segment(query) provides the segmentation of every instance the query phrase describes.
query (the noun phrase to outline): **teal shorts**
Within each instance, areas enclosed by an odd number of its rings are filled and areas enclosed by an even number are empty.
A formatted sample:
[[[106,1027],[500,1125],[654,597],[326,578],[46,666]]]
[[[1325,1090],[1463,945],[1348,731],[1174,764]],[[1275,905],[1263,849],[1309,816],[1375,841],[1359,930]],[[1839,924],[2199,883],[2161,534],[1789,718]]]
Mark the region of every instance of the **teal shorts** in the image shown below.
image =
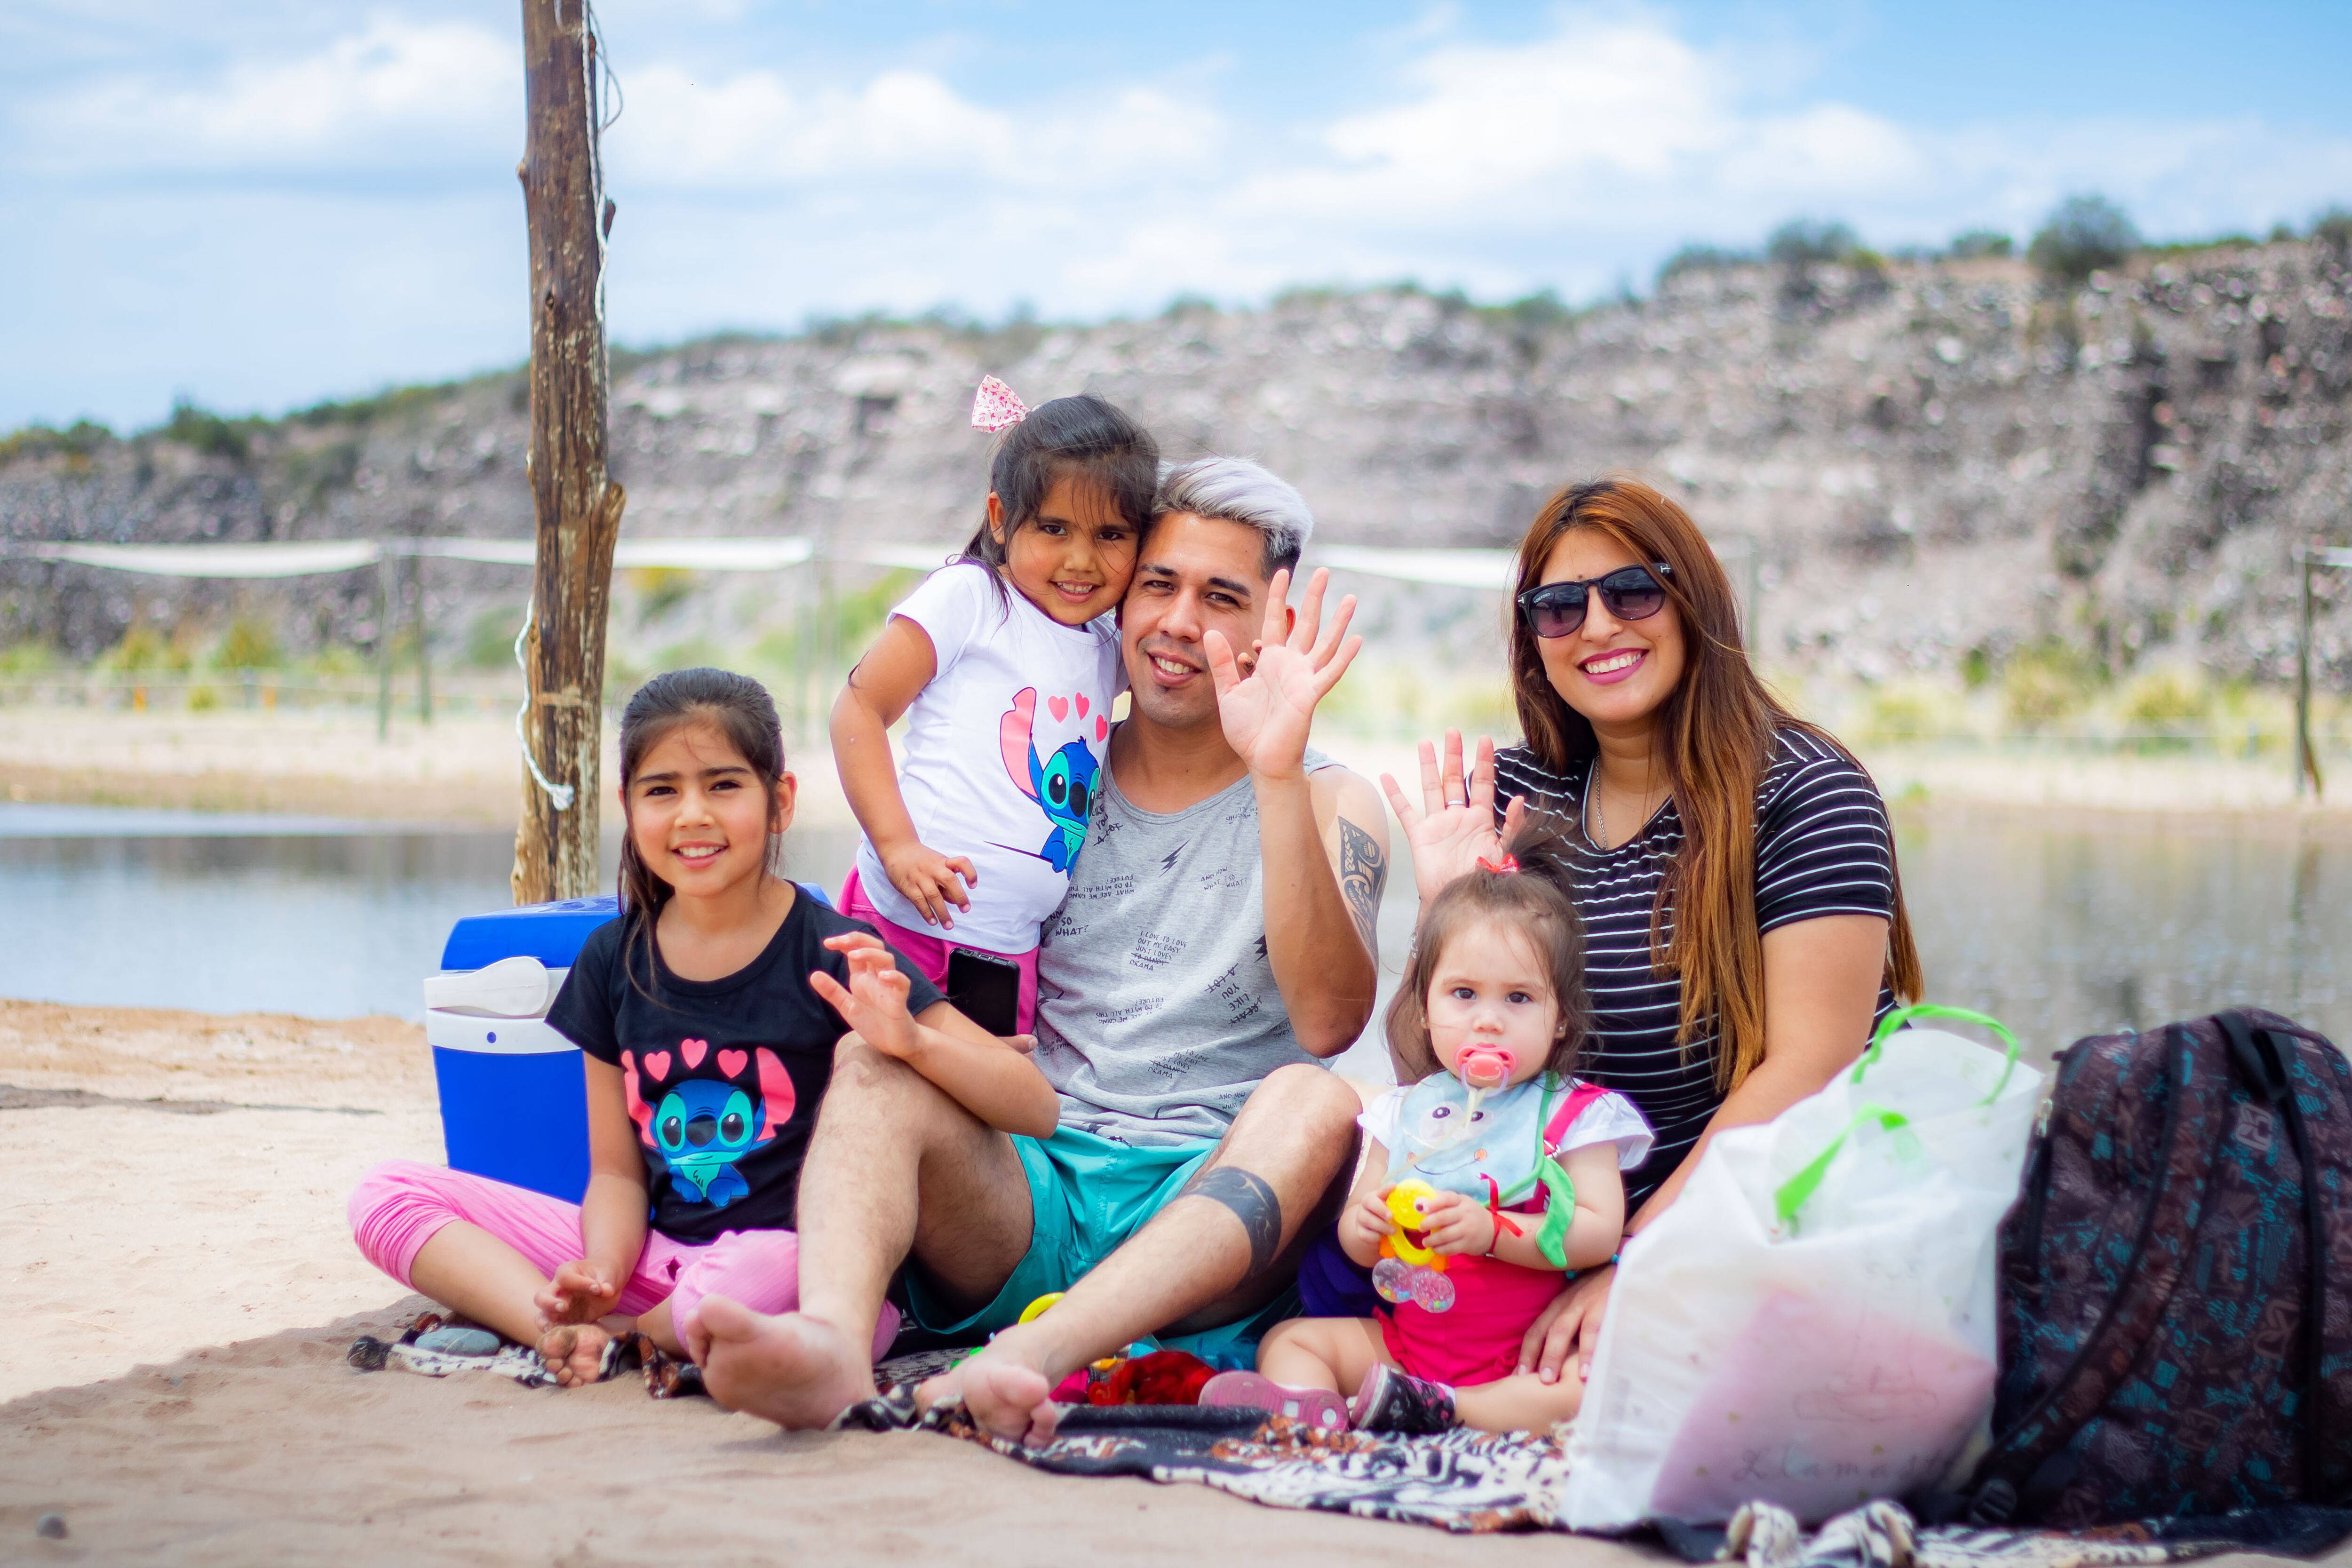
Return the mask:
[[[924,1330],[972,1342],[1013,1324],[1029,1304],[1043,1295],[1067,1290],[1171,1201],[1214,1152],[1215,1142],[1199,1142],[1160,1146],[1129,1146],[1073,1128],[1061,1128],[1043,1141],[1017,1135],[1011,1139],[1027,1177],[1033,1209],[1033,1236],[1027,1251],[994,1298],[976,1311],[959,1315],[927,1286],[918,1268],[905,1276],[911,1319]],[[1272,1323],[1297,1313],[1296,1292],[1286,1291],[1267,1308],[1242,1321],[1197,1333],[1139,1342],[1153,1348],[1183,1348],[1214,1363],[1247,1367],[1256,1341]]]

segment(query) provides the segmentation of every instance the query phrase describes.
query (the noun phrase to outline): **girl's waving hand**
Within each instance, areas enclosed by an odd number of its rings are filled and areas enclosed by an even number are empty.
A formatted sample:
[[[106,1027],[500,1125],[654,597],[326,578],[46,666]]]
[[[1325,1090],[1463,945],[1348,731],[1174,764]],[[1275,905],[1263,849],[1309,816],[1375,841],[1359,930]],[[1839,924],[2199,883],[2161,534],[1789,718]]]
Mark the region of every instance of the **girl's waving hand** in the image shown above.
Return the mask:
[[[853,1030],[876,1048],[902,1060],[915,1054],[915,1023],[907,1007],[910,986],[908,977],[897,969],[892,953],[878,936],[860,931],[826,938],[824,946],[845,956],[850,973],[847,986],[823,970],[812,971],[809,983],[818,996],[834,1007]]]

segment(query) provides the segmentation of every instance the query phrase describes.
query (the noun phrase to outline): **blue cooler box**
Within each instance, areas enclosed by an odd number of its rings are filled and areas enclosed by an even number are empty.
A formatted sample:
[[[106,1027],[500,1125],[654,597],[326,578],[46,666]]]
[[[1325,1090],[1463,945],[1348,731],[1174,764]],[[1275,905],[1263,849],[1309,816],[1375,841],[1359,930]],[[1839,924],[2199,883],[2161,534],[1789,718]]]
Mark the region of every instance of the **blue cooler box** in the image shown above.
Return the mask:
[[[453,927],[442,957],[442,973],[425,981],[427,1040],[433,1050],[449,1166],[577,1203],[583,1196],[590,1171],[583,1074],[580,1050],[548,1025],[544,1016],[588,933],[618,915],[617,899],[606,896],[512,908],[462,919]]]
[[[588,934],[618,915],[618,900],[605,895],[502,910],[458,920],[445,945],[441,973],[425,980],[427,1044],[433,1048],[448,1165],[577,1204],[584,1194],[590,1169],[583,1072],[579,1048],[546,1024],[545,1016]],[[801,893],[825,906],[832,902],[822,889],[800,882]]]

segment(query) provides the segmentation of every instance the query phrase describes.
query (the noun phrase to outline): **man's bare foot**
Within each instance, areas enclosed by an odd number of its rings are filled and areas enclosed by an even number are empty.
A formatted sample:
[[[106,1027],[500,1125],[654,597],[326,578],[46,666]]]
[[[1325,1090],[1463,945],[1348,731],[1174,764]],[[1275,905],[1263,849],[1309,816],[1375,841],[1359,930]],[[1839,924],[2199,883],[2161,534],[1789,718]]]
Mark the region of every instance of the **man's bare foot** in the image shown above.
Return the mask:
[[[605,1346],[613,1337],[601,1324],[558,1325],[542,1335],[535,1347],[560,1385],[570,1387],[589,1385],[599,1380]]]
[[[707,1391],[722,1406],[760,1415],[789,1429],[821,1429],[851,1405],[876,1394],[866,1342],[855,1342],[827,1321],[799,1313],[771,1317],[757,1313],[730,1300],[714,1296],[703,1300],[688,1342],[698,1351]]]
[[[1053,1437],[1058,1419],[1058,1407],[1050,1401],[1051,1385],[1045,1373],[1024,1356],[1019,1338],[1009,1330],[976,1356],[924,1383],[918,1391],[918,1401],[923,1407],[961,1398],[973,1420],[994,1436],[1040,1445]]]

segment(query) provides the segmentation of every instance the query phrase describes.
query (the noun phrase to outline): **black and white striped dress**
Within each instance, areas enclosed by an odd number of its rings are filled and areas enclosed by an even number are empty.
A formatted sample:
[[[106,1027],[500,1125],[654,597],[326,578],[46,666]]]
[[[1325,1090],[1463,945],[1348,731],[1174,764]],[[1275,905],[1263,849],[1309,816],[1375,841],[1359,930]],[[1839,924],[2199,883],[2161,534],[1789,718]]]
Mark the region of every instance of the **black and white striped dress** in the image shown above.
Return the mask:
[[[1513,797],[1575,824],[1571,894],[1584,926],[1587,984],[1594,1010],[1594,1037],[1578,1074],[1628,1096],[1657,1134],[1650,1157],[1626,1178],[1629,1209],[1674,1173],[1723,1100],[1716,1081],[1717,1037],[1705,1028],[1685,1047],[1676,1042],[1682,993],[1678,977],[1655,973],[1651,963],[1651,922],[1659,888],[1684,840],[1678,813],[1670,800],[1633,839],[1608,852],[1593,848],[1580,828],[1590,761],[1554,774],[1521,746],[1496,753],[1497,818]],[[1782,730],[1757,793],[1756,904],[1760,934],[1811,918],[1852,913],[1889,916],[1895,904],[1892,829],[1882,797],[1864,770],[1829,745],[1801,731]],[[1882,987],[1878,1013],[1891,1009],[1895,999]]]

